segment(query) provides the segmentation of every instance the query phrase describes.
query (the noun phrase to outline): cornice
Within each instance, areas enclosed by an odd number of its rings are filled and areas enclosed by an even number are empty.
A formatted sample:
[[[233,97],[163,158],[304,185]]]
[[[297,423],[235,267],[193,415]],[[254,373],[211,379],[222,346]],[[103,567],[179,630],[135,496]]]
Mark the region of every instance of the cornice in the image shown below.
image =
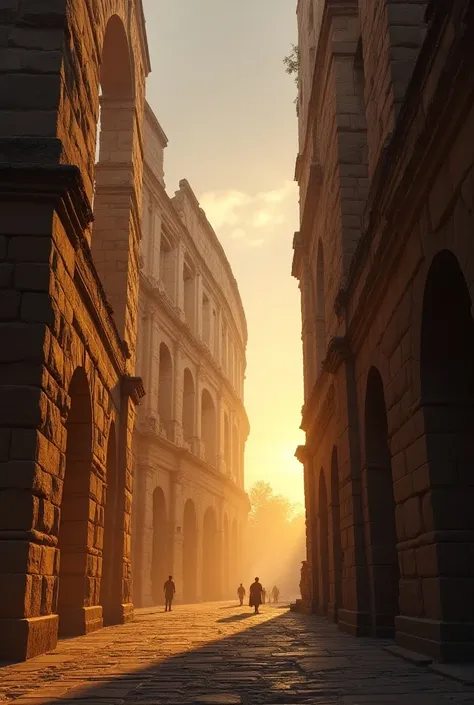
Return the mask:
[[[186,251],[198,273],[205,276],[206,285],[212,290],[222,309],[226,309],[226,313],[235,339],[239,345],[239,349],[245,361],[246,355],[247,333],[246,324],[243,328],[245,334],[243,339],[236,323],[233,311],[221,286],[214,277],[205,259],[174,205],[165,188],[154,173],[149,165],[145,162],[145,174],[148,180],[152,183],[151,192],[161,206],[160,210],[165,226],[169,228],[172,235],[185,243]],[[243,308],[239,293],[238,300]]]
[[[199,467],[205,475],[214,480],[218,480],[220,484],[224,486],[242,499],[246,499],[248,497],[246,492],[235,483],[227,476],[223,474],[216,468],[195,455],[185,447],[179,446],[163,436],[150,429],[145,430],[137,423],[134,433],[142,440],[146,439],[149,442],[166,449],[174,455],[177,461],[176,467],[179,468],[178,472],[182,472],[182,460],[185,459]],[[152,468],[151,464],[147,464],[147,468]]]
[[[139,405],[141,399],[145,396],[145,392],[142,379],[141,377],[125,375],[122,379],[122,392],[124,396],[131,399],[135,406]]]

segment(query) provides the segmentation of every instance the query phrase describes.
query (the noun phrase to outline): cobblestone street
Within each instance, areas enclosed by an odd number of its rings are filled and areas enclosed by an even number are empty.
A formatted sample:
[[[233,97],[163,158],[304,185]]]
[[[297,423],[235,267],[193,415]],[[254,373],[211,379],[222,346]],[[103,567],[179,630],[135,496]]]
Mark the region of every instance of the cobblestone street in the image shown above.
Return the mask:
[[[174,705],[189,703],[224,705],[262,703],[288,705],[299,703],[358,705],[390,704],[411,705],[441,705],[451,703],[474,703],[474,689],[393,656],[383,650],[384,642],[366,639],[355,639],[340,633],[335,626],[320,619],[291,613],[285,608],[263,607],[261,615],[255,617],[249,609],[223,603],[209,603],[204,605],[177,607],[171,614],[152,609],[139,611],[133,624],[105,629],[85,637],[61,641],[57,650],[22,664],[6,666],[0,669],[0,702],[13,702],[17,705],[40,705],[71,700],[90,705]]]

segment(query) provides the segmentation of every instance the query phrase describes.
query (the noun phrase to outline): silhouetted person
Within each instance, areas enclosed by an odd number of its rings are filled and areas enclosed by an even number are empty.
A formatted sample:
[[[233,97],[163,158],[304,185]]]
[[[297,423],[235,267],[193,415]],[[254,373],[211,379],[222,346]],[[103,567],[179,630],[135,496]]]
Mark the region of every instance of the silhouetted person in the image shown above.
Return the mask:
[[[171,605],[176,591],[175,584],[172,579],[171,574],[168,579],[164,584],[165,604],[165,611],[171,611]]]
[[[274,585],[272,591],[272,595],[274,604],[277,604],[278,602],[280,592],[276,585]]]
[[[241,607],[243,604],[243,600],[245,596],[246,593],[245,588],[244,589],[242,582],[238,588],[237,592],[240,602]]]
[[[264,605],[266,602],[266,589],[264,588],[262,588],[262,601]]]
[[[262,586],[259,582],[259,578],[256,576],[254,583],[250,587],[249,606],[255,608],[255,614],[259,614],[259,607],[262,602],[262,596],[263,590]]]

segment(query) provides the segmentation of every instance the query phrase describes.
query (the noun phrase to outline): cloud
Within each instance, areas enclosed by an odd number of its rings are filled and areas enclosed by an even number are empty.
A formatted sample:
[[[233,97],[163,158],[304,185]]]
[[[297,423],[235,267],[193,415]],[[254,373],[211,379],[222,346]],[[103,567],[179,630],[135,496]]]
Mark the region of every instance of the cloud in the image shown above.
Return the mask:
[[[204,193],[200,198],[200,204],[206,214],[209,221],[224,240],[228,239],[238,242],[239,246],[256,248],[261,247],[274,236],[274,231],[278,226],[282,226],[287,218],[290,203],[295,207],[297,196],[297,185],[290,181],[285,181],[280,188],[258,193],[252,195],[239,190],[211,191]]]

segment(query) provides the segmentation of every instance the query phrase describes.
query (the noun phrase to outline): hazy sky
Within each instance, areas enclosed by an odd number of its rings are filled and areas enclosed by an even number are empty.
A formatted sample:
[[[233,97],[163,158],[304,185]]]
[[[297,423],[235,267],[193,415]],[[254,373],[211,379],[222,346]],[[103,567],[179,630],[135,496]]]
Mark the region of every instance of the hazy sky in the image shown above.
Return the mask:
[[[187,178],[218,235],[237,278],[246,314],[249,332],[245,401],[251,427],[245,458],[246,487],[261,479],[271,482],[275,490],[298,502],[303,500],[303,474],[299,462],[293,457],[296,445],[304,441],[299,427],[302,402],[302,365],[299,294],[296,280],[291,278],[292,238],[298,227],[298,194],[293,179],[297,145],[294,82],[285,72],[282,60],[296,41],[295,0],[143,0],[153,69],[147,84],[147,97],[170,141],[165,154],[165,177],[168,193],[172,196],[181,178]]]

